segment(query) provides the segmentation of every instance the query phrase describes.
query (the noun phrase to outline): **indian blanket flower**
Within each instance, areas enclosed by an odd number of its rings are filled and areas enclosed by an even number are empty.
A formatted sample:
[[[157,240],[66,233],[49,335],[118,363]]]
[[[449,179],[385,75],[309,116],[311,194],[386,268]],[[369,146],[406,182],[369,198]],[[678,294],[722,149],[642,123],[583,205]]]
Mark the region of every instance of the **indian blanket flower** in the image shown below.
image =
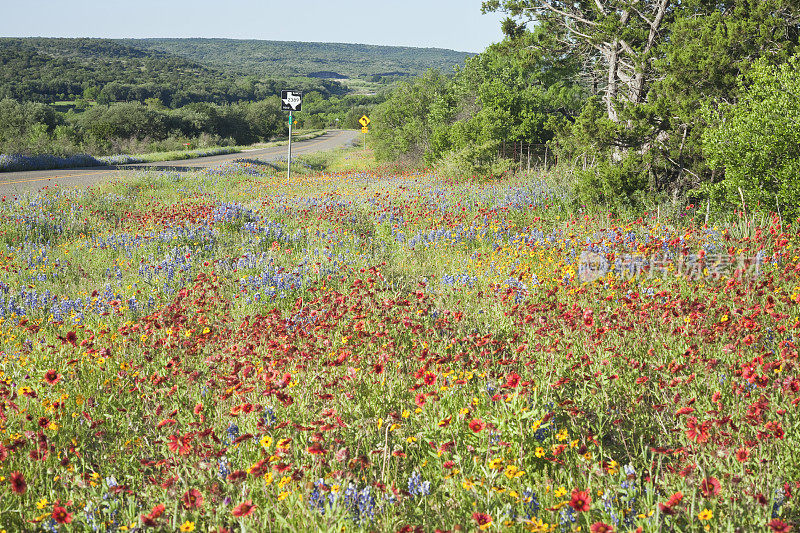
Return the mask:
[[[251,500],[246,500],[235,507],[231,512],[234,517],[246,517],[252,514],[255,510],[255,506]]]
[[[473,432],[477,433],[481,431],[486,428],[486,423],[480,419],[475,418],[469,422],[469,427]]]
[[[477,523],[479,530],[485,530],[489,528],[492,523],[492,519],[490,515],[486,513],[478,512],[474,512],[472,515],[472,519]]]
[[[743,463],[747,461],[749,457],[749,450],[746,450],[748,449],[742,447],[742,448],[737,449],[736,454],[735,453],[736,458],[739,462]]]
[[[59,382],[62,377],[63,376],[53,369],[49,369],[44,376],[44,380],[50,385],[54,385]]]
[[[51,516],[53,520],[60,524],[68,524],[72,522],[73,517],[71,513],[69,513],[65,507],[59,505],[55,505]]]
[[[716,496],[720,493],[721,486],[719,480],[714,477],[707,477],[701,481],[700,486],[700,490],[704,498],[708,498]]]
[[[17,494],[24,494],[27,490],[27,484],[24,478],[24,475],[19,472],[12,472],[9,477],[10,484],[13,492]]]
[[[591,533],[613,533],[614,531],[613,526],[607,524],[602,522],[594,522],[590,527]]]
[[[768,522],[767,525],[773,533],[789,533],[792,531],[792,527],[781,519],[775,518]]]
[[[709,435],[708,430],[711,424],[707,421],[699,424],[697,417],[692,416],[687,419],[686,423],[687,429],[685,433],[688,438],[699,443],[707,442],[709,439]]]
[[[589,511],[591,502],[591,498],[588,490],[581,491],[576,489],[572,490],[571,498],[569,504],[572,508],[579,512],[584,512]]]
[[[672,515],[677,513],[676,507],[680,504],[683,498],[683,495],[680,491],[675,493],[670,497],[666,503],[659,503],[659,508],[663,514]]]
[[[503,386],[505,388],[515,388],[519,386],[521,379],[520,375],[513,371],[507,378]]]
[[[203,496],[198,489],[193,488],[187,491],[183,494],[182,501],[183,507],[188,510],[194,509],[198,509],[202,508],[204,500]]]

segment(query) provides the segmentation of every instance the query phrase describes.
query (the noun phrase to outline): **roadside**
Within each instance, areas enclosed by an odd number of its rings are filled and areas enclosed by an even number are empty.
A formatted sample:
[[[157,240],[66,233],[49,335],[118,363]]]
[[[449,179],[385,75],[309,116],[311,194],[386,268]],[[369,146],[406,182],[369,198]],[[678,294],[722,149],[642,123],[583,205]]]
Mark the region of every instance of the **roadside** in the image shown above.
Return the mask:
[[[285,142],[276,142],[268,146],[238,153],[217,155],[197,158],[191,161],[180,160],[160,161],[112,166],[104,166],[80,169],[76,168],[70,169],[9,172],[0,174],[0,197],[13,197],[47,187],[89,187],[131,171],[150,171],[195,172],[202,169],[241,159],[265,162],[286,160]],[[351,145],[358,140],[359,133],[351,130],[330,130],[312,139],[298,140],[293,143],[293,156],[298,157],[333,150]]]
[[[63,170],[80,168],[101,167],[146,163],[188,160],[223,155],[256,151],[271,147],[282,146],[288,144],[288,138],[266,143],[258,143],[253,145],[225,147],[209,147],[183,151],[153,152],[155,153],[130,155],[124,154],[95,157],[83,154],[67,157],[58,157],[50,155],[27,156],[0,154],[0,173],[46,170]],[[316,138],[326,134],[329,130],[312,130],[293,137],[294,142],[298,142]]]

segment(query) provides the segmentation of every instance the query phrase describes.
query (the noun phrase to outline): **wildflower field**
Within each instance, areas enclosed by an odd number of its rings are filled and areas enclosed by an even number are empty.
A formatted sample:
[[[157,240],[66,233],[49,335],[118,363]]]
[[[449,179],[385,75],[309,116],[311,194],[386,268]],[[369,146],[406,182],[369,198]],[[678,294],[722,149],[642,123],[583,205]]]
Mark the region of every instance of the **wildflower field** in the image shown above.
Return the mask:
[[[710,225],[694,205],[669,218],[651,213],[623,221],[594,209],[569,210],[555,181],[532,175],[482,183],[445,180],[432,174],[374,166],[354,152],[343,152],[323,171],[307,169],[288,183],[281,169],[244,161],[193,174],[142,173],[90,190],[52,190],[0,203],[0,530],[337,531],[788,531],[799,522],[800,470],[798,332],[800,328],[800,225],[774,217],[723,226]]]

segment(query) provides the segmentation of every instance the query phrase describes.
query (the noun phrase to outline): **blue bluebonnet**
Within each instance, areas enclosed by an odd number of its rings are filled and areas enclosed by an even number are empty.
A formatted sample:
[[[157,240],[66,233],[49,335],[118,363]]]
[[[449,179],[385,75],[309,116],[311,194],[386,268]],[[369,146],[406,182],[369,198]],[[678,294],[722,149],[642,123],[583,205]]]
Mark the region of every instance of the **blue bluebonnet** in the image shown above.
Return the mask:
[[[407,483],[408,491],[412,496],[427,496],[430,492],[430,482],[424,480],[419,472],[415,471],[410,476]]]

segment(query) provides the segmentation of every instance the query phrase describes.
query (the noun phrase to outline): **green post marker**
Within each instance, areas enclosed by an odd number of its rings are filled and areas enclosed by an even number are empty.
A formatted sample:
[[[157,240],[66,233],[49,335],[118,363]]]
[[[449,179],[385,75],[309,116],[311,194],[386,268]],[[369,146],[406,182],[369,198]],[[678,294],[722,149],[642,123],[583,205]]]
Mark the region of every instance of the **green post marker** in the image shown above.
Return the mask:
[[[290,181],[291,177],[291,170],[292,148],[292,132],[293,116],[290,110],[289,117],[289,139],[288,148],[287,171],[287,181]]]

